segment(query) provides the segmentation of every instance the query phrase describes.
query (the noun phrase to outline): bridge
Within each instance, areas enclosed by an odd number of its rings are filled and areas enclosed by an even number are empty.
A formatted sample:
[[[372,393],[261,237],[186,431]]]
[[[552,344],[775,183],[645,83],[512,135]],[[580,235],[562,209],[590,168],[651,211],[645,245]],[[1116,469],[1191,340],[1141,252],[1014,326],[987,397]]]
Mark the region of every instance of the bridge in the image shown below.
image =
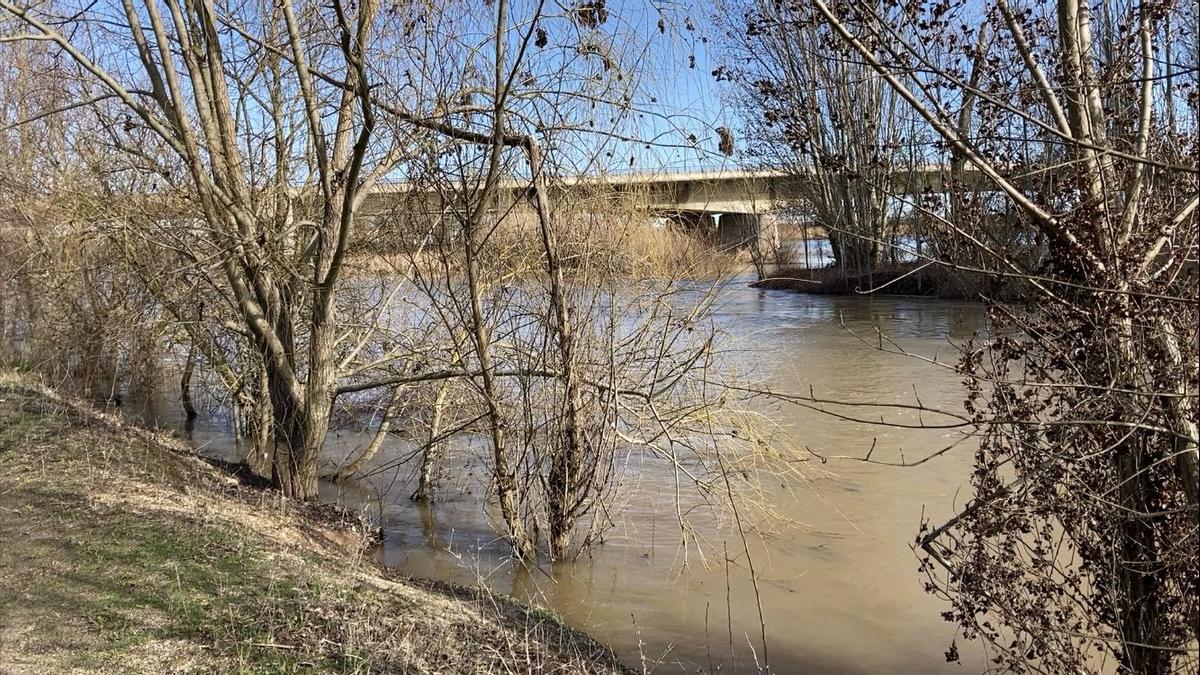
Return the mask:
[[[752,242],[762,231],[763,220],[780,206],[801,196],[808,176],[776,170],[727,170],[669,173],[630,173],[557,179],[552,186],[552,199],[626,199],[653,216],[665,218],[689,228],[701,229],[711,233],[716,244],[722,247],[740,247]],[[944,191],[949,169],[943,165],[930,165],[893,173],[889,187],[894,194],[909,195]],[[376,186],[367,197],[364,207],[365,214],[385,212],[413,199],[418,191],[425,196],[418,198],[434,211],[441,211],[441,205],[430,204],[427,200],[436,198],[424,190],[415,191],[409,183],[393,183]],[[518,179],[506,179],[500,186],[500,202],[513,205],[523,200],[529,182]],[[987,190],[988,180],[976,170],[964,172],[964,182],[977,189]]]

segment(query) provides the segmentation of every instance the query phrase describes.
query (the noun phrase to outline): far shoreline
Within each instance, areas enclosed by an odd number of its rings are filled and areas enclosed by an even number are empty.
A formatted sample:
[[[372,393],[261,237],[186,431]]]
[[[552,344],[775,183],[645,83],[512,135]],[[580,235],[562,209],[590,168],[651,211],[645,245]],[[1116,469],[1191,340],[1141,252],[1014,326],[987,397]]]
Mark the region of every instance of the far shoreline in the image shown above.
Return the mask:
[[[759,280],[748,283],[751,288],[767,290],[783,290],[814,295],[919,297],[924,298],[983,302],[987,299],[1019,300],[1023,293],[1017,285],[979,275],[948,271],[938,266],[923,266],[916,263],[898,263],[881,266],[868,271],[846,269],[833,265],[818,268],[784,267]]]

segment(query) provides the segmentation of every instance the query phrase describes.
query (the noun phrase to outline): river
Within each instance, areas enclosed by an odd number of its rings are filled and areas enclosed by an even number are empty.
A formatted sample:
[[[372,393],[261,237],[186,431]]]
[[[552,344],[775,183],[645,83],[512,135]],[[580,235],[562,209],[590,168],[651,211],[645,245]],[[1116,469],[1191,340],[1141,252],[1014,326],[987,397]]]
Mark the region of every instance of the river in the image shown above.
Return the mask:
[[[580,560],[532,570],[514,567],[480,503],[484,478],[478,466],[456,465],[433,507],[417,507],[408,500],[412,466],[394,468],[353,486],[322,485],[323,497],[353,506],[367,505],[384,525],[385,537],[378,559],[408,575],[470,584],[482,581],[497,591],[550,608],[568,622],[614,648],[628,665],[661,673],[706,671],[751,672],[763,660],[759,603],[772,673],[980,673],[988,667],[980,648],[957,641],[962,663],[947,663],[945,653],[956,636],[955,627],[939,618],[948,605],[926,593],[912,545],[923,515],[937,525],[968,499],[973,446],[969,439],[945,454],[913,468],[859,462],[869,451],[875,461],[911,461],[960,439],[945,430],[904,430],[845,421],[790,405],[764,404],[791,438],[803,463],[804,480],[783,482],[771,497],[775,509],[791,524],[775,526],[773,535],[748,542],[758,579],[757,597],[747,568],[742,541],[734,531],[709,530],[707,559],[690,552],[685,566],[671,504],[655,488],[655,475],[646,475],[628,499],[614,532]],[[981,305],[921,298],[827,297],[754,289],[738,284],[724,290],[715,312],[753,377],[780,391],[814,392],[824,397],[859,401],[902,402],[961,409],[964,392],[954,371],[912,357],[874,350],[851,334],[874,337],[876,327],[910,353],[953,364],[955,347],[985,325]],[[227,423],[219,416],[199,422],[192,439],[202,451],[229,456],[233,448]],[[341,430],[330,439],[330,454],[343,454],[367,442],[367,434]],[[162,424],[178,424],[177,404],[163,400],[153,416]],[[398,441],[381,451],[377,464],[400,457],[409,447]]]

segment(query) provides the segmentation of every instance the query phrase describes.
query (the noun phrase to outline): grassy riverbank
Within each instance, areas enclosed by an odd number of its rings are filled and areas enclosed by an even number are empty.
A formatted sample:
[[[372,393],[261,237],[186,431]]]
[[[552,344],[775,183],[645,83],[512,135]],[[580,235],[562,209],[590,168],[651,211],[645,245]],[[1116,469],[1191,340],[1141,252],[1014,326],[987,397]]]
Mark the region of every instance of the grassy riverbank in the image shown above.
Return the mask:
[[[0,372],[0,673],[106,672],[553,672],[612,672],[621,670],[610,651],[544,613],[476,589],[448,589],[390,576],[365,557],[367,537],[333,509],[284,503],[274,494],[243,485],[169,437],[135,429],[66,400],[24,378]]]

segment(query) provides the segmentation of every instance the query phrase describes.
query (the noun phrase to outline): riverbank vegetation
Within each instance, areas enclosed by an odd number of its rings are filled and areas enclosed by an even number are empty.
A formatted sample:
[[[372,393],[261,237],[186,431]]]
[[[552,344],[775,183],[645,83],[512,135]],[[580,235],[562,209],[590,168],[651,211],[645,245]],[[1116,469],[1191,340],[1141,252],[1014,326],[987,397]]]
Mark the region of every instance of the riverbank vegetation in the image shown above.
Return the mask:
[[[688,229],[665,218],[654,217],[636,196],[588,200],[577,192],[559,209],[564,215],[555,223],[562,250],[561,263],[566,273],[582,282],[669,280],[717,284],[751,267],[751,251],[717,247],[709,232]],[[395,217],[365,228],[361,244],[348,253],[347,265],[353,275],[411,276],[438,272],[447,263],[452,272],[462,273],[465,260],[455,247],[435,246],[428,231],[395,231],[404,221]],[[536,218],[524,210],[517,210],[493,224],[488,240],[495,275],[513,281],[536,280],[544,265]],[[439,234],[454,237],[453,231]]]
[[[195,456],[187,446],[168,436],[138,431],[117,418],[99,415],[36,384],[34,377],[0,373],[0,479],[5,487],[0,507],[0,580],[5,592],[0,667],[11,673],[118,672],[572,672],[626,672],[607,649],[563,625],[546,611],[523,607],[481,589],[437,587],[387,575],[364,554],[372,538],[361,520],[332,508],[286,501],[275,493],[250,486]]]
[[[947,269],[910,262],[876,266],[861,272],[853,272],[836,266],[816,267],[784,267],[751,284],[755,288],[792,291],[822,295],[888,295],[923,296],[948,299],[976,300],[981,293],[991,298],[1011,300],[1025,292],[1019,280],[991,279],[981,275],[956,274]]]
[[[835,270],[849,277],[842,285],[867,293],[906,283],[925,271],[969,274],[990,315],[988,334],[966,342],[953,369],[967,384],[966,409],[979,441],[970,503],[945,523],[924,523],[917,537],[929,590],[953,606],[946,614],[970,638],[988,642],[999,668],[1016,672],[1085,672],[1115,665],[1121,673],[1196,672],[1200,578],[1197,401],[1200,382],[1197,263],[1200,126],[1195,2],[1032,2],[846,3],[815,0],[810,3],[748,2],[741,6],[736,79],[758,113],[752,125],[764,145],[808,187],[801,201],[836,242],[849,238],[856,246],[834,245]],[[906,274],[870,277],[881,250],[901,251],[910,264]],[[905,179],[927,164],[938,168],[927,186],[904,190]],[[870,338],[879,350],[905,352],[883,334]],[[993,293],[1011,281],[1022,285],[1017,299]]]
[[[439,468],[463,459],[486,469],[486,505],[516,564],[580,559],[614,527],[628,478],[646,461],[659,464],[684,553],[708,545],[690,522],[729,524],[760,600],[749,536],[765,533],[773,515],[768,495],[806,460],[778,433],[762,406],[795,405],[861,424],[962,432],[954,441],[902,466],[971,446],[973,499],[948,521],[923,523],[915,541],[924,578],[964,637],[986,641],[1000,670],[1074,673],[1110,667],[1150,675],[1197,668],[1200,506],[1198,296],[1200,93],[1194,1],[948,0],[897,3],[743,0],[720,4],[732,61],[713,72],[741,97],[745,134],[720,126],[701,139],[689,112],[663,109],[647,72],[705,41],[683,3],[652,8],[645,31],[629,30],[616,3],[460,2],[130,0],[122,3],[0,1],[0,246],[0,362],[19,362],[98,402],[116,405],[169,386],[191,426],[200,402],[229,413],[246,468],[290,503],[318,502],[321,480],[354,481],[389,441],[403,438],[418,479],[413,500],[437,500]],[[962,409],[926,406],[914,385],[913,401],[836,400],[745,381],[713,309],[734,255],[714,253],[700,234],[663,223],[704,222],[710,213],[650,213],[635,190],[587,190],[575,179],[631,168],[653,151],[704,146],[782,172],[794,182],[776,223],[827,239],[833,261],[769,283],[869,295],[938,286],[984,302],[989,325],[959,345],[957,362],[912,355],[964,382]],[[373,439],[331,463],[326,440],[339,425],[369,427]],[[800,260],[785,241],[751,241],[753,265]],[[883,332],[857,338],[867,348],[909,355]],[[45,453],[21,460],[25,478],[37,481]],[[769,662],[761,603],[755,658]],[[305,649],[347,641],[315,632]],[[695,69],[693,52],[666,74]],[[79,509],[55,516],[83,527]],[[874,442],[859,459],[879,463]]]
[[[723,269],[732,256],[711,253],[694,235],[654,224],[636,194],[562,190],[566,174],[601,173],[615,155],[652,144],[625,131],[642,112],[631,102],[640,85],[636,46],[614,39],[620,24],[601,6],[558,11],[543,4],[415,5],[280,3],[224,11],[190,0],[76,8],[63,5],[30,7],[0,0],[15,37],[3,43],[14,67],[6,71],[5,218],[5,314],[4,351],[19,343],[22,359],[98,399],[116,401],[159,388],[160,364],[179,363],[181,405],[190,419],[201,394],[230,410],[250,468],[292,499],[316,500],[322,475],[347,481],[378,449],[404,412],[426,426],[420,464],[431,482],[449,436],[464,432],[482,440],[502,530],[518,559],[573,559],[610,527],[622,466],[631,453],[671,465],[689,494],[701,494],[711,510],[730,512],[762,476],[789,469],[741,411],[742,397],[721,392],[720,339],[709,315],[716,282],[689,289],[683,280]],[[321,454],[334,421],[371,421],[379,433],[358,457],[328,471]],[[722,481],[726,471],[744,471],[747,481]],[[436,486],[423,483],[413,496],[428,499]]]

